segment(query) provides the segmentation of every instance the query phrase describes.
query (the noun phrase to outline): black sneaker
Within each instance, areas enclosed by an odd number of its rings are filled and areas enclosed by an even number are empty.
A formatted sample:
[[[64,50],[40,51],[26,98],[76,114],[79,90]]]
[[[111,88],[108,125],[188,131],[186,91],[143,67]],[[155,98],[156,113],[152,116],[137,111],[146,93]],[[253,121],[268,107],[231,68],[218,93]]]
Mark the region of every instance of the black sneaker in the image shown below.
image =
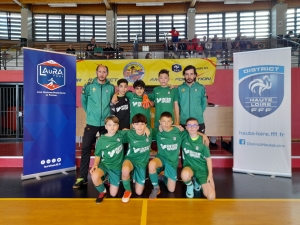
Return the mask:
[[[97,198],[96,199],[96,204],[98,204],[102,202],[107,195],[107,193],[105,192],[100,192]]]
[[[83,178],[77,178],[77,179],[74,185],[73,186],[74,189],[76,189],[80,188],[85,185],[87,185],[87,180],[86,180]]]

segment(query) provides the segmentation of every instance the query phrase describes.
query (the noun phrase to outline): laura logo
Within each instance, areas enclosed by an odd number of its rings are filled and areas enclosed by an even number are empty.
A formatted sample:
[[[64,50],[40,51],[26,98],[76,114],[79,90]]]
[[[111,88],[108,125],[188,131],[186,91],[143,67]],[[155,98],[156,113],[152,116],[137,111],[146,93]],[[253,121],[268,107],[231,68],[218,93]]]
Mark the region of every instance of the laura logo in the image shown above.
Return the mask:
[[[143,66],[139,63],[135,62],[133,62],[126,65],[123,70],[123,75],[125,79],[129,82],[135,82],[137,80],[142,80],[145,74],[145,70]]]
[[[280,106],[282,102],[284,95],[284,67],[275,65],[265,65],[261,66],[258,66],[243,68],[239,70],[239,99],[243,108],[251,114],[258,117],[264,117],[269,115],[276,111]]]
[[[65,67],[52,60],[51,60],[44,62],[37,65],[37,83],[42,86],[50,90],[54,90],[59,88],[65,85],[65,73],[66,75]]]
[[[174,72],[178,72],[182,71],[182,66],[178,64],[174,64],[173,66],[172,64],[172,71]]]

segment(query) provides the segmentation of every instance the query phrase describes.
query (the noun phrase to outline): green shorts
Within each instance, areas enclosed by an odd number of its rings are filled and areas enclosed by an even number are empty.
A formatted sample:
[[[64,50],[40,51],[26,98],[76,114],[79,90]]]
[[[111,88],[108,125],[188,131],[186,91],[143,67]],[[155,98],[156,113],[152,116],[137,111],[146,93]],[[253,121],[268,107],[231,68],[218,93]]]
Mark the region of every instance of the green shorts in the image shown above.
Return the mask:
[[[175,168],[170,165],[164,158],[157,156],[155,157],[159,159],[160,159],[162,163],[162,167],[158,168],[157,169],[157,173],[161,173],[159,172],[164,171],[164,176],[171,179],[175,181],[177,181],[177,167]]]
[[[133,166],[133,170],[131,171],[132,175],[132,179],[134,180],[141,185],[145,186],[146,172],[146,167],[144,168],[141,167],[136,163],[132,160],[128,158],[125,157],[124,161],[127,160],[131,162]]]
[[[100,163],[98,167],[99,168],[103,171],[104,175],[105,178],[107,174],[108,176],[108,182],[112,185],[118,187],[119,187],[121,176],[121,170],[111,170],[106,168],[106,166]]]
[[[191,166],[186,166],[188,167],[192,170],[194,175],[192,176],[196,178],[197,183],[201,185],[207,183],[208,172],[201,170],[197,170],[197,171],[192,168]]]

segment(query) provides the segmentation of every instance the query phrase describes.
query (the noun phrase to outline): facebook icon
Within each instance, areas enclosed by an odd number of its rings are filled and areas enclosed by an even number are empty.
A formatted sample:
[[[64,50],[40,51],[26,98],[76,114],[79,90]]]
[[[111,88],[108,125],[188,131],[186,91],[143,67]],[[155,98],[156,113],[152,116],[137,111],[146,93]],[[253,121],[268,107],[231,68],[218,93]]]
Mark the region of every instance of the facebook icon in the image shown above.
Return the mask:
[[[246,142],[245,139],[239,139],[239,144],[241,145],[245,145]]]

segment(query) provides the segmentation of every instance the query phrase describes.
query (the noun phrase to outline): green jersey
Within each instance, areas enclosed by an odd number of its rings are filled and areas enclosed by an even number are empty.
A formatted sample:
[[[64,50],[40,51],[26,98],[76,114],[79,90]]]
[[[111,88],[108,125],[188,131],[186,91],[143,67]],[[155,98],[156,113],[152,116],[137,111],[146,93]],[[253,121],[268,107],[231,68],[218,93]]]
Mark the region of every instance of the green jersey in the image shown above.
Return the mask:
[[[192,140],[188,134],[184,139],[183,138],[182,144],[183,164],[184,167],[187,166],[191,167],[193,170],[198,171],[204,171],[208,173],[208,171],[206,159],[210,157],[210,153],[208,147],[203,144],[203,139],[200,135],[197,140]]]
[[[140,113],[146,116],[147,120],[147,127],[151,127],[150,109],[151,108],[146,109],[142,107],[142,96],[139,96],[131,92],[127,92],[126,95],[126,96],[129,100],[130,104],[130,121],[132,121],[133,116],[134,116],[139,113]]]
[[[158,151],[157,157],[162,158],[170,164],[173,168],[177,168],[178,164],[178,158],[181,144],[182,140],[183,137],[186,136],[187,132],[181,132],[177,127],[173,127],[172,131],[166,132],[167,131],[158,132],[156,136],[157,145]]]
[[[186,120],[191,117],[193,117],[197,119],[199,124],[200,124],[204,123],[204,119],[203,114],[206,108],[207,104],[207,100],[205,87],[201,84],[197,82],[194,83],[190,86],[188,85],[184,82],[182,85],[178,86],[177,91],[178,89],[178,101],[180,112],[180,124],[186,124]]]
[[[124,136],[126,131],[118,131],[115,135],[110,137],[105,135],[103,135],[98,139],[95,152],[95,156],[101,157],[100,162],[100,163],[110,170],[121,170],[122,166],[124,153],[123,152],[123,146]]]
[[[172,115],[173,122],[174,120],[174,102],[178,102],[178,94],[177,89],[170,89],[170,87],[164,87],[158,86],[160,87],[156,87],[153,89],[153,93],[149,94],[149,98],[150,100],[155,102],[155,117],[154,121],[155,127],[159,127],[159,123],[160,115],[164,112],[170,112]]]
[[[135,130],[129,130],[131,131],[127,131],[125,137],[124,142],[128,142],[129,143],[129,147],[127,153],[126,157],[125,155],[125,160],[127,159],[134,163],[136,165],[141,168],[146,168],[149,161],[151,145],[152,141],[152,131],[149,136],[148,138],[146,135],[138,135]]]

